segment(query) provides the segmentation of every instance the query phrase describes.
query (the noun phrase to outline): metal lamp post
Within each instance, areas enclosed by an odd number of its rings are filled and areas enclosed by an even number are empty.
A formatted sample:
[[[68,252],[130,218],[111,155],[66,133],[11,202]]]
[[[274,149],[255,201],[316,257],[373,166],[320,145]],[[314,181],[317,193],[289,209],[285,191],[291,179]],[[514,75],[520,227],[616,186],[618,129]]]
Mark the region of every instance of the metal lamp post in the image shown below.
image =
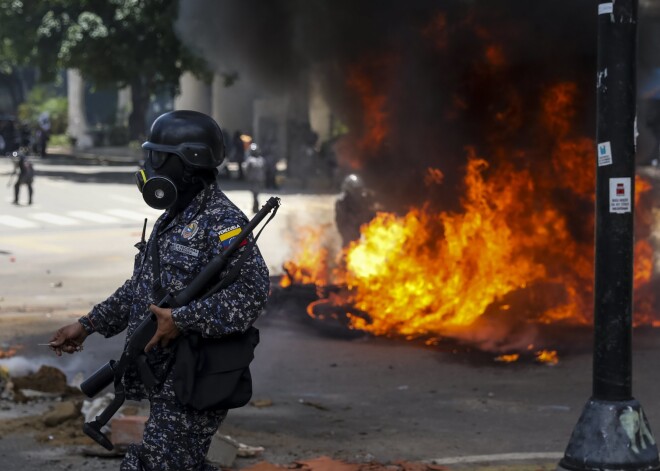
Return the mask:
[[[634,220],[635,157],[637,0],[601,1],[598,5],[597,142],[596,212],[593,391],[572,434],[559,468],[576,471],[597,470],[655,470],[660,468],[656,443],[641,405],[632,395],[632,333]]]

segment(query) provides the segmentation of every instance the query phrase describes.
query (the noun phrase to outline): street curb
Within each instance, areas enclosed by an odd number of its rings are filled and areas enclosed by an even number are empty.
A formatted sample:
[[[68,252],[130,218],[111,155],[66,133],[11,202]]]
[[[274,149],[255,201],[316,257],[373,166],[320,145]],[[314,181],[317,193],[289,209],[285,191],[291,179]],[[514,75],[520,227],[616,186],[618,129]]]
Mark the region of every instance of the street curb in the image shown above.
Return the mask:
[[[535,453],[508,453],[485,455],[479,455],[433,459],[423,461],[432,464],[441,465],[464,464],[487,463],[509,461],[551,460],[559,460],[563,458],[564,452],[537,452]]]
[[[84,160],[91,161],[98,164],[108,163],[119,164],[139,164],[141,157],[135,156],[120,156],[102,153],[101,154],[77,152],[70,153],[72,158]]]
[[[105,165],[109,164],[120,165],[138,165],[142,159],[142,152],[139,150],[135,150],[128,148],[116,148],[119,152],[113,154],[113,148],[93,148],[86,150],[80,150],[62,147],[47,148],[50,156],[59,156],[88,163]]]

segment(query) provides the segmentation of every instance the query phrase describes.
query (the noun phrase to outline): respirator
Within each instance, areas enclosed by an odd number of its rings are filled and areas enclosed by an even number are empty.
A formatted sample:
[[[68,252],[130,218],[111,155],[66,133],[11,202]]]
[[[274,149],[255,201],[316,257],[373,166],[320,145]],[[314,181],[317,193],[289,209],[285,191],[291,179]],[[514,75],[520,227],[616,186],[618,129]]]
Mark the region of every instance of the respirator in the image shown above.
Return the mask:
[[[164,152],[154,151],[150,151],[146,160],[144,168],[136,172],[136,181],[139,191],[142,193],[144,201],[151,207],[155,209],[162,210],[172,207],[176,202],[179,196],[182,179],[184,172],[184,165],[180,158],[176,155]]]

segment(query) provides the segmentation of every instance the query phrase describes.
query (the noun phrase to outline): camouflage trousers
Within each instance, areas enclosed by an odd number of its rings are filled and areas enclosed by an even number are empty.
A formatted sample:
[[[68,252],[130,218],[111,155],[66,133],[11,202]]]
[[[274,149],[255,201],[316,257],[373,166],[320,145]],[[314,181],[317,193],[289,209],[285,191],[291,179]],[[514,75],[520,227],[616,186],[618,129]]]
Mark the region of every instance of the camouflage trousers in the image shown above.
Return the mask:
[[[226,416],[226,411],[208,412],[203,412],[182,406],[174,398],[160,399],[152,398],[150,415],[145,427],[142,443],[130,446],[121,465],[120,471],[211,471],[219,469],[205,463],[205,459],[213,436]]]

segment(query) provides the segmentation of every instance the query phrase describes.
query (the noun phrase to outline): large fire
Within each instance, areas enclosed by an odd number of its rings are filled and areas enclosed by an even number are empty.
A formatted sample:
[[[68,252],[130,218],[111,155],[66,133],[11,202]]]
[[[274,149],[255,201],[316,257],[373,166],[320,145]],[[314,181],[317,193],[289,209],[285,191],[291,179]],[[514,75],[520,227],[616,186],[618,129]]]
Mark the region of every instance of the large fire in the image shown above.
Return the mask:
[[[345,297],[340,304],[350,305],[368,316],[347,313],[350,326],[376,335],[427,336],[451,336],[472,325],[493,306],[498,305],[499,315],[513,322],[588,324],[591,319],[593,260],[592,247],[580,245],[572,239],[562,214],[553,207],[540,205],[533,197],[536,187],[526,172],[515,172],[506,166],[483,177],[489,166],[485,160],[471,153],[465,177],[467,190],[460,213],[434,213],[425,208],[414,208],[402,217],[382,211],[361,230],[361,237],[343,251],[337,268],[333,271],[320,232],[307,231],[291,261],[287,262],[283,286],[293,283],[312,284],[322,287],[332,284],[346,285]],[[538,299],[537,310],[525,316],[511,315],[511,306],[502,302],[507,296],[522,290],[543,290],[552,286],[552,299]],[[652,247],[647,240],[636,243],[635,288],[648,284],[652,274]],[[648,323],[651,319],[648,312],[637,311],[636,323]]]
[[[549,83],[531,106],[539,112],[533,123],[524,123],[522,99],[512,88],[503,93],[506,102],[491,116],[493,135],[486,135],[487,150],[467,145],[459,210],[439,210],[430,201],[401,212],[382,211],[361,228],[361,238],[350,243],[335,260],[323,248],[323,239],[333,231],[318,233],[298,242],[287,266],[283,286],[296,283],[343,286],[328,302],[345,308],[348,326],[377,335],[432,338],[453,337],[470,339],[489,349],[522,351],[535,340],[532,333],[548,324],[589,325],[593,315],[593,247],[595,168],[595,145],[592,139],[575,134],[576,102],[580,92],[576,84],[567,80]],[[378,149],[393,129],[385,97],[375,85],[376,79],[360,73],[359,67],[347,82],[362,97],[364,117],[361,138],[355,139],[356,147],[366,152],[368,146]],[[653,248],[645,237],[636,243],[634,285],[637,294],[644,293],[636,302],[635,324],[654,324],[652,290],[647,289],[653,273]],[[538,136],[532,146],[511,149],[502,135],[513,136],[522,127],[534,128]],[[493,42],[484,47],[485,64],[493,70],[506,67],[505,51]],[[423,34],[433,38],[438,48],[447,48],[446,20],[439,15]],[[424,170],[423,182],[427,186],[446,185],[446,169],[440,163]],[[636,178],[636,205],[639,218],[645,219],[650,209],[639,198],[651,189],[649,182]],[[557,362],[556,351],[537,349],[536,361],[552,364]],[[454,98],[452,116],[457,116],[466,105],[464,99]],[[533,326],[512,335],[514,328],[502,329],[503,325]],[[515,361],[518,357],[514,353],[500,356],[500,361]],[[489,339],[494,334],[510,338]]]

